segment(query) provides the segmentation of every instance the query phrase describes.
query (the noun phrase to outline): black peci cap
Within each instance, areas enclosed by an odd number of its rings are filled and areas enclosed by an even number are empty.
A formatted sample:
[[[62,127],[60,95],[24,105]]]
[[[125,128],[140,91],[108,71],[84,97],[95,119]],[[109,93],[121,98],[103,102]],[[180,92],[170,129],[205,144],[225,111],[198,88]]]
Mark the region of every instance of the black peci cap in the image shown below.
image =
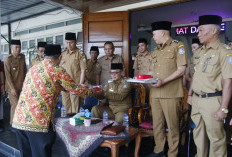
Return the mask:
[[[168,21],[156,21],[158,22],[154,22],[151,24],[152,30],[152,31],[159,30],[170,30],[171,28],[172,22]]]
[[[20,40],[16,40],[12,39],[10,43],[10,45],[21,45],[21,41]]]
[[[76,34],[75,33],[67,32],[65,35],[65,40],[76,40]]]
[[[111,63],[111,70],[119,70],[117,69],[123,70],[123,66],[122,63]]]
[[[139,38],[138,40],[138,44],[141,43],[145,43],[147,45],[148,44],[146,39],[144,38]]]
[[[217,15],[202,15],[204,16],[199,16],[199,27],[201,25],[212,24],[221,25],[222,21],[222,17]]]
[[[46,48],[44,47],[48,44],[45,42],[38,42],[38,47],[37,45],[38,49],[40,47]]]
[[[51,56],[60,55],[61,53],[61,46],[59,45],[51,44],[47,44],[45,48],[45,53],[44,51],[45,56]]]

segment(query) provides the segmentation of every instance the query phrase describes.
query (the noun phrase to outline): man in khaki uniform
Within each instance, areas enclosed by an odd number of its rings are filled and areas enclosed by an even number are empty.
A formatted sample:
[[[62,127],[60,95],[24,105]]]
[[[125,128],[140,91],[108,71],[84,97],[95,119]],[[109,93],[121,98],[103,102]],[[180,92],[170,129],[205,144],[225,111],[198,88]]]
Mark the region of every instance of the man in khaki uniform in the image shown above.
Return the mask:
[[[36,58],[32,59],[30,66],[31,67],[36,64],[37,64],[44,59],[44,55],[45,47],[47,44],[46,42],[38,42],[37,50],[38,56],[37,54]]]
[[[123,61],[122,57],[116,54],[114,54],[115,48],[113,43],[109,41],[107,41],[104,45],[104,50],[106,55],[100,58],[98,62],[99,62],[99,66],[97,66],[97,74],[100,79],[97,83],[102,85],[106,83],[111,77],[110,78],[110,73],[111,63],[122,63],[123,65]]]
[[[85,77],[86,77],[86,81],[88,81],[88,84],[94,85],[98,84],[96,82],[96,80],[99,80],[99,76],[97,79],[96,71],[96,67],[100,65],[99,64],[97,60],[97,58],[99,54],[99,50],[97,46],[92,46],[90,50],[90,56],[91,58],[87,60],[87,67]]]
[[[195,142],[197,149],[197,157],[206,157],[208,153],[210,157],[214,157],[218,156],[223,157],[227,157],[226,139],[225,132],[223,126],[223,122],[227,115],[228,111],[228,104],[230,100],[231,96],[232,80],[231,82],[232,74],[232,51],[225,48],[223,44],[219,41],[219,37],[220,27],[222,20],[221,16],[213,15],[205,15],[199,17],[199,32],[198,37],[203,46],[197,50],[194,54],[195,73],[194,74],[192,84],[189,91],[188,103],[192,105],[192,110],[191,117],[196,126],[193,132]],[[209,146],[208,139],[210,143],[210,151]]]
[[[114,117],[117,122],[123,122],[124,113],[128,113],[129,108],[132,102],[131,99],[131,85],[124,79],[123,78],[123,67],[122,63],[112,63],[111,65],[111,69],[110,73],[112,80],[109,80],[107,84],[104,87],[104,93],[109,102],[109,106],[94,106],[91,111],[93,113],[93,117],[102,118],[103,118],[103,114],[104,110],[106,110],[110,119]]]
[[[67,72],[75,82],[77,84],[84,84],[85,79],[86,61],[87,61],[86,56],[83,52],[76,47],[76,34],[74,33],[66,33],[65,38],[65,39],[67,50],[63,51],[61,55],[62,55],[62,59],[60,64]],[[62,104],[65,106],[66,110],[66,114],[74,114],[78,112],[80,103],[80,98],[79,96],[64,92],[62,92]]]
[[[168,154],[169,157],[176,157],[178,153],[179,133],[178,105],[183,94],[182,77],[185,72],[187,63],[186,56],[187,53],[184,45],[182,42],[174,40],[170,37],[171,22],[165,21],[161,21],[152,23],[153,39],[157,43],[157,47],[152,55],[154,65],[153,72],[153,78],[160,78],[156,84],[152,84],[152,96],[151,94],[152,100],[151,104],[153,119],[154,137],[156,145],[154,150],[153,157],[160,157],[164,155],[164,147],[166,139],[165,130],[165,120],[168,127],[168,143],[169,147]]]
[[[186,73],[184,77],[184,84],[186,87],[186,89],[189,89],[190,84],[192,80],[193,75],[195,71],[194,68],[193,57],[191,57],[188,61],[188,66],[186,70]],[[200,42],[198,38],[193,38],[192,41],[192,46],[191,44],[192,51],[193,55],[197,49],[201,46]]]
[[[152,75],[152,61],[151,52],[149,52],[147,48],[148,48],[148,44],[146,39],[144,38],[140,38],[138,41],[138,56],[137,54],[136,59],[133,66],[134,72],[134,77],[137,77],[135,76],[141,74],[146,75]],[[151,88],[149,84],[144,84],[143,86],[145,87],[146,91],[146,103],[149,103],[149,98],[150,88]]]
[[[139,74],[144,74],[149,75],[147,74],[152,74],[152,63],[151,52],[149,52],[147,48],[148,48],[147,40],[143,38],[140,38],[138,41],[138,49],[139,53],[136,57],[133,67],[134,71],[134,76],[138,75]]]
[[[8,93],[9,100],[11,105],[10,118],[10,124],[12,124],[13,117],[15,112],[15,110],[19,97],[21,90],[22,90],[23,82],[25,78],[27,70],[26,67],[25,59],[25,55],[21,54],[21,44],[20,40],[11,40],[11,46],[12,54],[5,58],[4,63],[4,67],[6,79],[6,90]]]

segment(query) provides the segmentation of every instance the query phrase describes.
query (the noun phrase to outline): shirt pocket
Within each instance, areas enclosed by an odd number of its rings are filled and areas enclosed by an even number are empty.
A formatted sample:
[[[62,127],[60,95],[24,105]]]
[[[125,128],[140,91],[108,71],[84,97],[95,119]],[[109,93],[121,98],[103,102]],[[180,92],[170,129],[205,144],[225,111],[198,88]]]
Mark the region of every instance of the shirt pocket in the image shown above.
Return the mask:
[[[164,58],[169,59],[173,59],[174,57],[174,53],[167,53]]]
[[[11,63],[11,69],[12,73],[14,73],[18,71],[19,69],[19,67],[17,63]]]
[[[196,65],[200,63],[200,57],[195,57],[193,61],[193,64]]]
[[[174,61],[174,53],[167,53],[164,57],[164,61],[165,63],[169,63]]]
[[[78,59],[74,58],[75,59],[71,59],[69,64],[72,72],[80,71],[80,61]]]
[[[157,61],[157,56],[155,55],[153,55],[151,56],[152,60],[151,59],[152,64],[155,64]]]
[[[218,59],[218,57],[215,57],[211,58],[213,57],[210,57],[206,58],[206,59],[203,66],[202,71],[203,72],[211,74],[214,73],[215,70],[217,65]]]

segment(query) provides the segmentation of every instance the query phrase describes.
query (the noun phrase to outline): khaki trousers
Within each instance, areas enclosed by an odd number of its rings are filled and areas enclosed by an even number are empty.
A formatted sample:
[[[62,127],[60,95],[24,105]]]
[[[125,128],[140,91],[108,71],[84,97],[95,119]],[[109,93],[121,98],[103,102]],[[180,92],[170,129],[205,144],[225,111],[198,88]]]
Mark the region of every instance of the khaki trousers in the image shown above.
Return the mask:
[[[171,99],[163,98],[152,98],[151,106],[152,110],[153,122],[153,127],[154,137],[156,145],[153,152],[158,153],[164,151],[164,147],[166,139],[165,128],[165,119],[168,127],[168,142],[169,148],[168,153],[168,157],[176,157],[178,153],[179,135],[179,119],[178,115],[180,98],[169,98]]]
[[[62,92],[62,104],[65,106],[66,110],[66,114],[71,114],[78,113],[80,104],[81,104],[80,101],[81,97],[80,99],[80,96],[75,95],[71,94],[68,92]]]
[[[20,92],[17,92],[17,96],[13,96],[10,92],[8,92],[8,96],[10,103],[11,107],[10,114],[10,125],[12,125],[14,115],[15,111],[19,98]]]
[[[208,144],[209,146],[208,139],[209,139],[210,144],[210,148],[209,157],[227,157],[226,137],[224,128],[223,127],[223,121],[217,121],[215,118],[215,114],[218,110],[220,107],[221,101],[221,97],[200,98],[195,95],[193,95],[192,102],[192,110],[191,117],[196,126],[196,127],[193,131],[194,139],[197,149],[197,153],[196,157],[206,157],[208,154]]]
[[[91,111],[91,112],[93,115],[93,117],[99,118],[103,118],[103,114],[104,110],[106,110],[108,114],[108,118],[110,119],[114,119],[114,117],[116,122],[120,122],[122,123],[123,121],[124,113],[129,111],[127,110],[129,109],[125,110],[119,111],[115,113],[112,110],[109,106],[94,106]]]

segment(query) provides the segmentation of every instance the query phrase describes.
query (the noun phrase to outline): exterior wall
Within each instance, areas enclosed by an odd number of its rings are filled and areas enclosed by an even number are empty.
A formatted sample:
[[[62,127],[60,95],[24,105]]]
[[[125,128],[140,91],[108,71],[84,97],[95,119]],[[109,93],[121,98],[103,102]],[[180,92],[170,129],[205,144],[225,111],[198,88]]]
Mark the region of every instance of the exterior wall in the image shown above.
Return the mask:
[[[33,57],[37,55],[36,48],[36,47],[38,40],[43,39],[44,42],[49,36],[53,39],[52,43],[56,43],[56,37],[62,35],[62,41],[58,40],[61,42],[62,49],[65,49],[65,40],[64,40],[66,31],[67,32],[75,32],[76,34],[80,33],[79,35],[81,38],[77,41],[81,40],[79,41],[77,47],[82,48],[82,14],[76,11],[72,11],[65,9],[61,9],[63,10],[59,10],[42,15],[28,19],[24,20],[18,21],[11,23],[11,29],[12,33],[11,35],[12,39],[20,39],[22,44],[22,48],[21,52],[25,54],[26,56],[27,65],[29,66],[30,62],[30,61]],[[7,46],[8,43],[2,38],[1,39],[1,49],[0,54],[1,60],[5,60],[4,59],[9,53]],[[1,34],[7,37],[7,41],[8,39],[8,26],[6,25],[2,25],[1,30]],[[41,31],[30,31],[35,29],[36,28],[41,28],[45,29]],[[34,39],[35,44],[34,46],[30,46],[30,41],[33,41]],[[54,24],[58,24],[59,25],[56,29],[54,25]],[[63,26],[60,26],[59,23],[63,23]],[[19,34],[21,33],[19,32],[25,32],[23,33]]]

